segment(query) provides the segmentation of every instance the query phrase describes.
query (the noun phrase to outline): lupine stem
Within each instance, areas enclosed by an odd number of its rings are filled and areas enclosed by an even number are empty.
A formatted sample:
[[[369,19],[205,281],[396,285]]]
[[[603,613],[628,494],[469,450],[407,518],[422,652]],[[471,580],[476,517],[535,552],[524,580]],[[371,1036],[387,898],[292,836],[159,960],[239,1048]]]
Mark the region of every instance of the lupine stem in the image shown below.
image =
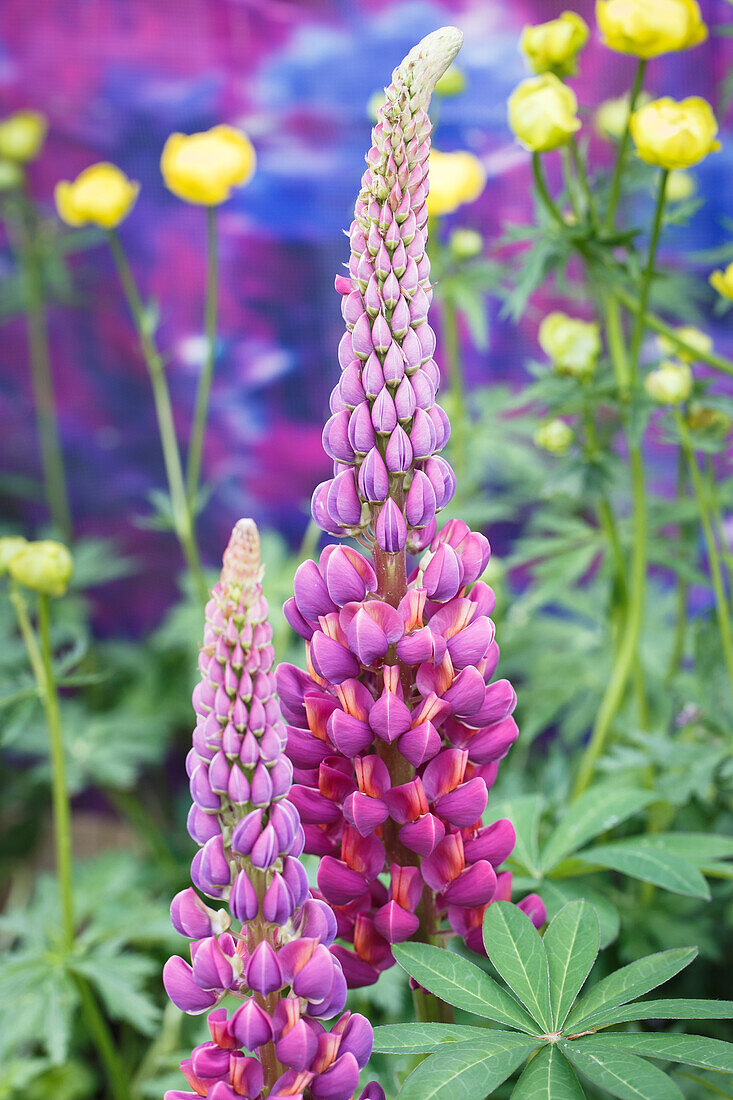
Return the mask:
[[[688,427],[682,415],[676,410],[675,416],[697,503],[706,546],[722,649],[732,693],[733,693],[733,637],[731,633],[730,613],[724,587],[720,559],[714,535],[703,478],[698,465]]]
[[[193,425],[187,463],[187,492],[190,508],[195,509],[200,477],[211,386],[216,358],[218,299],[218,245],[216,215],[216,207],[207,207],[207,271],[205,309],[205,330],[207,345],[206,358],[198,381]]]
[[[642,87],[646,66],[646,59],[640,59],[637,68],[629,100],[629,111],[626,126],[619,145],[609,196],[609,202],[607,207],[605,228],[609,233],[613,230],[615,215],[620,195],[621,184],[630,135],[629,122],[636,105]]]
[[[188,567],[202,603],[208,599],[208,591],[201,566],[192,513],[185,487],[169,392],[162,358],[151,333],[145,310],[133,273],[119,237],[114,230],[109,230],[108,235],[110,247],[134,322],[151,382],[172,507],[174,526]]]

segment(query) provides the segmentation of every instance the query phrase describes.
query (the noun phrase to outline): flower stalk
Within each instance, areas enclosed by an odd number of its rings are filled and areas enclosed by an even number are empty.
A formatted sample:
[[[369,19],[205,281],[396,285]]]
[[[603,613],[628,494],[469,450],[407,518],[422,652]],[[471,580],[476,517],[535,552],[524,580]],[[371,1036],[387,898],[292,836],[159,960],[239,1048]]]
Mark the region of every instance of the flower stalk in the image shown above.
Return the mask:
[[[210,394],[217,353],[218,275],[218,242],[216,206],[209,206],[206,211],[207,239],[207,265],[205,307],[205,331],[207,346],[206,357],[197,387],[193,424],[187,462],[186,482],[189,506],[194,515],[199,487]]]

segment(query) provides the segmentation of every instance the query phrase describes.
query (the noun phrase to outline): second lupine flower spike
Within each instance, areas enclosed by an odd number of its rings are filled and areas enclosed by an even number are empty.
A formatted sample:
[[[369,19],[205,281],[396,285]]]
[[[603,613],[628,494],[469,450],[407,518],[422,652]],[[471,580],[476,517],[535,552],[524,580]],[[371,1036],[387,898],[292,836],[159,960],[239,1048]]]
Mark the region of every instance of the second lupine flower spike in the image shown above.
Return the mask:
[[[341,965],[329,950],[338,929],[328,903],[313,897],[300,859],[305,837],[296,806],[288,799],[293,767],[284,752],[286,732],[274,691],[272,632],[263,594],[258,532],[252,520],[241,520],[235,528],[224,556],[221,578],[208,605],[200,666],[202,678],[193,695],[197,721],[188,762],[192,800],[188,831],[200,847],[191,865],[193,884],[212,901],[227,904],[229,909],[210,907],[192,887],[180,892],[170,910],[175,929],[190,939],[191,964],[176,955],[165,964],[164,984],[176,1006],[191,1014],[208,1011],[228,993],[242,1002],[230,1016],[223,1007],[209,1014],[210,1041],[198,1046],[180,1068],[194,1092],[168,1091],[165,1100],[187,1100],[209,1095],[214,1100],[308,1094],[315,1100],[350,1100],[372,1048],[372,1029],[364,1017],[346,1012],[328,1032],[319,1021],[334,1016],[345,1007],[346,985]]]

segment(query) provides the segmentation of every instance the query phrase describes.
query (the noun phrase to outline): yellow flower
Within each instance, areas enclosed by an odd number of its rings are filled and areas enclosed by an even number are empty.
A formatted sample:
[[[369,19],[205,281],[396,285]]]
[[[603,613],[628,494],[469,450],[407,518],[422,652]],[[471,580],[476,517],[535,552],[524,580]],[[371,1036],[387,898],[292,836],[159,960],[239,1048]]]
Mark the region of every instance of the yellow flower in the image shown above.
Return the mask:
[[[534,434],[534,441],[537,446],[556,456],[562,456],[567,452],[574,438],[574,434],[571,428],[563,421],[559,419],[552,419],[541,425]]]
[[[554,311],[544,318],[539,329],[538,338],[541,348],[552,361],[559,373],[581,378],[589,377],[594,372],[597,360],[601,350],[601,344],[598,324],[571,317],[560,311]]]
[[[682,326],[675,329],[675,334],[696,352],[706,354],[712,351],[713,345],[712,337],[693,326]],[[677,345],[675,341],[663,335],[658,335],[656,341],[660,351],[666,355],[673,355],[684,362],[693,362],[698,357],[693,353],[689,353]]]
[[[13,580],[34,591],[48,596],[61,596],[65,593],[73,571],[73,559],[67,547],[58,542],[49,539],[29,543],[11,558],[8,564],[8,570]]]
[[[47,132],[47,119],[41,113],[30,110],[21,110],[0,121],[0,155],[15,162],[24,163],[35,159],[39,153]]]
[[[28,545],[26,539],[21,536],[5,536],[0,538],[0,575],[4,575],[8,570],[8,566],[13,557],[19,553],[22,549]]]
[[[13,189],[19,187],[23,181],[23,170],[17,163],[0,157],[0,192]]]
[[[665,405],[676,405],[682,403],[688,399],[692,390],[693,380],[692,371],[687,363],[669,360],[664,362],[656,369],[647,374],[644,383],[645,389],[650,398],[658,404]]]
[[[54,195],[58,213],[63,221],[73,227],[91,224],[107,229],[115,228],[126,218],[136,201],[140,185],[132,181],[114,164],[101,162],[84,169],[73,182],[61,181],[56,185]]]
[[[650,103],[634,113],[630,121],[630,131],[639,156],[648,163],[667,169],[688,168],[700,162],[707,154],[720,148],[720,144],[716,139],[718,126],[709,103],[700,97],[690,97],[678,102],[667,96]]]
[[[462,69],[455,65],[451,65],[439,79],[435,86],[434,92],[438,95],[445,97],[452,97],[460,94],[464,90],[466,82],[465,74]]]
[[[627,127],[629,115],[630,97],[628,93],[615,98],[604,101],[595,112],[595,124],[597,132],[607,140],[620,141]],[[651,101],[651,96],[647,93],[642,91],[637,98],[636,103],[637,110]]]
[[[520,39],[520,49],[525,55],[532,70],[539,74],[552,70],[559,75],[567,75],[575,72],[577,55],[587,41],[590,29],[580,15],[572,11],[565,11],[559,17],[537,25],[524,27]]]
[[[681,50],[697,45],[707,37],[707,29],[702,20],[700,9],[696,0],[596,0],[596,17],[605,45],[616,51],[647,59],[667,52]]]
[[[246,133],[226,125],[218,125],[207,131],[186,135],[174,132],[166,141],[161,158],[160,167],[166,186],[177,196],[190,203],[211,206],[218,205],[229,199],[232,187],[245,185],[254,174],[256,159],[255,151]]]
[[[572,135],[582,126],[577,116],[577,101],[573,91],[551,72],[523,80],[510,96],[508,102],[508,118],[510,127],[521,144],[531,152],[543,152],[553,150],[567,143]]]
[[[468,151],[459,151],[445,154],[433,148],[429,158],[429,192],[427,200],[429,214],[434,217],[450,213],[456,210],[460,205],[472,202],[483,192],[486,181],[485,171],[479,159]]]
[[[367,102],[367,115],[372,122],[376,122],[379,108],[385,104],[386,100],[384,90],[378,89],[370,96]]]
[[[452,255],[458,260],[475,258],[482,253],[484,244],[481,234],[475,230],[468,228],[457,228],[450,234],[449,245]]]
[[[731,430],[732,420],[726,413],[718,409],[694,403],[689,410],[687,418],[690,428],[694,431],[703,432],[719,439],[725,438]]]
[[[682,168],[671,171],[667,180],[666,193],[667,199],[672,202],[679,202],[692,197],[696,189],[696,182],[694,176]]]
[[[709,280],[710,285],[723,297],[733,300],[733,261],[723,270],[718,269],[711,273]]]

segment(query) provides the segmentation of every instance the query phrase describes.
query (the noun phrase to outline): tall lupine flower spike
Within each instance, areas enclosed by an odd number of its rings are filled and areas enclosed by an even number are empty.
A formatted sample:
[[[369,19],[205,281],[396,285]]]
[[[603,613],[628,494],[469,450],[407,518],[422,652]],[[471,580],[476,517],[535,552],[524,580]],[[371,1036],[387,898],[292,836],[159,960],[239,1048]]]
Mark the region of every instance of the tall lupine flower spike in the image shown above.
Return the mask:
[[[288,751],[297,781],[290,794],[303,822],[306,851],[321,856],[317,885],[336,913],[339,935],[354,947],[332,946],[351,987],[372,983],[393,960],[391,945],[415,936],[432,938],[442,930],[443,920],[475,950],[482,950],[481,923],[487,904],[511,896],[511,873],[499,869],[514,847],[515,833],[508,819],[483,827],[482,816],[500,762],[517,736],[514,690],[506,680],[494,680],[499,654],[490,617],[495,595],[481,579],[490,555],[488,540],[454,519],[437,534],[435,515],[452,497],[455,476],[438,453],[450,435],[446,415],[434,401],[440,375],[433,357],[435,339],[426,317],[431,297],[426,241],[430,123],[427,112],[431,89],[460,49],[461,32],[446,27],[424,39],[396,69],[378,117],[351,228],[349,275],[337,277],[347,329],[338,352],[343,373],[331,399],[332,416],[324,430],[324,448],[334,459],[334,477],[314,492],[313,515],[328,534],[355,535],[371,552],[370,558],[347,546],[327,545],[317,563],[307,560],[296,571],[293,597],[284,606],[289,623],[306,641],[307,673],[287,664],[278,668],[278,692],[288,727]],[[546,916],[541,900],[534,894],[519,904],[539,926]],[[420,555],[408,577],[406,551]]]
[[[346,1011],[328,1032],[320,1021],[342,1012],[347,989],[341,965],[329,950],[338,929],[330,905],[312,896],[300,861],[305,836],[297,809],[289,797],[293,767],[284,752],[286,732],[274,691],[272,633],[261,585],[262,573],[258,531],[252,520],[241,520],[235,527],[223,559],[223,570],[206,609],[206,622],[200,658],[201,681],[192,695],[197,719],[187,765],[193,802],[188,820],[190,835],[200,846],[191,867],[193,886],[176,895],[170,908],[175,929],[190,939],[191,964],[176,955],[164,965],[164,985],[173,1002],[187,1013],[198,1014],[215,1007],[227,993],[241,1002],[230,1015],[222,1006],[209,1014],[210,1041],[199,1045],[180,1066],[192,1091],[167,1091],[165,1100],[233,1100],[238,1097],[306,1097],[310,1100],[350,1100],[371,1051],[373,1033],[366,1018]],[[368,1100],[384,1100],[379,1086],[369,1085]],[[197,890],[213,901],[227,903],[228,909],[207,906]]]

